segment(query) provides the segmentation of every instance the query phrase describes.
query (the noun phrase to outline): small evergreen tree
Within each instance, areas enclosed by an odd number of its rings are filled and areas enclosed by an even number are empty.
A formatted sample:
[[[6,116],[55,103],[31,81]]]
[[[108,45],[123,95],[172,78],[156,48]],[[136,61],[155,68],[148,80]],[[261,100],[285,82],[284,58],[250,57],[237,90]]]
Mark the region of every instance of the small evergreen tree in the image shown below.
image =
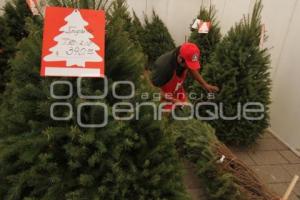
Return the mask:
[[[263,133],[264,129],[268,127],[269,116],[270,92],[270,76],[269,71],[270,57],[267,49],[260,49],[259,45],[261,34],[261,20],[262,2],[258,0],[255,5],[251,16],[246,17],[232,28],[230,30],[218,46],[212,58],[211,64],[205,68],[204,75],[208,81],[215,84],[221,88],[220,92],[216,94],[215,103],[219,104],[223,103],[223,108],[219,107],[220,111],[222,109],[225,116],[236,116],[239,110],[238,105],[241,104],[242,106],[250,102],[256,102],[261,103],[264,107],[263,113],[259,112],[247,113],[247,116],[256,117],[263,115],[263,118],[259,120],[253,120],[247,119],[243,116],[239,119],[235,117],[233,120],[227,120],[220,118],[210,122],[212,126],[216,129],[216,133],[221,140],[227,143],[231,143],[239,145],[252,143]],[[254,109],[259,107],[251,105]]]
[[[130,33],[131,37],[135,43],[137,43],[142,49],[142,43],[145,32],[144,28],[140,20],[134,11],[133,10],[132,24],[132,28],[131,26]],[[146,52],[144,53],[146,54]],[[144,55],[146,56],[148,55]]]
[[[32,15],[25,1],[21,0],[10,1],[4,5],[3,14],[0,18],[0,34],[1,32],[0,39],[0,95],[3,92],[8,78],[8,72],[10,68],[9,59],[12,58],[17,50],[17,42],[21,40],[22,38],[26,37],[28,33],[26,32],[25,27],[25,19]]]
[[[131,14],[128,10],[128,5],[126,1],[127,0],[115,0],[111,5],[112,9],[114,9],[118,14],[111,16],[107,16],[112,18],[108,20],[114,21],[112,20],[118,20],[119,18],[123,19],[123,27],[124,31],[128,32],[129,36],[131,40],[137,48],[142,49],[140,42],[140,37],[141,33],[139,32],[143,31],[143,28],[139,20],[134,11],[132,15]]]
[[[207,9],[202,5],[200,9],[199,15],[196,18],[206,22],[210,22],[211,24],[210,30],[207,34],[203,33],[198,33],[198,29],[192,29],[191,27],[191,34],[189,38],[189,42],[195,43],[197,45],[201,52],[200,62],[201,64],[201,71],[205,68],[207,63],[209,63],[210,58],[213,53],[215,50],[218,43],[220,42],[221,38],[219,23],[216,18],[216,10],[214,6],[212,5]],[[197,83],[194,84],[192,77],[188,77],[188,78],[185,82],[186,87],[188,91],[203,93],[204,92],[203,90],[199,88],[199,84]]]
[[[216,18],[216,11],[215,6],[211,5],[208,9],[203,6],[201,6],[199,14],[197,17],[199,19],[206,22],[210,22],[211,23],[211,27],[210,28],[209,33],[205,34],[206,33],[198,33],[198,30],[193,29],[189,38],[189,42],[195,43],[199,48],[201,51],[201,59],[200,61],[203,67],[204,66],[209,62],[210,57],[214,51],[218,43],[220,42],[221,38],[219,23]]]
[[[141,109],[141,120],[122,121],[112,118],[112,107],[114,103],[120,101],[112,96],[111,86],[114,81],[121,80],[131,81],[139,87],[138,91],[149,91],[140,77],[145,60],[143,54],[132,42],[127,31],[124,30],[124,18],[114,16],[119,15],[117,10],[113,8],[107,11],[108,16],[106,35],[106,74],[109,84],[109,93],[108,98],[101,100],[87,100],[78,98],[76,94],[65,102],[69,102],[76,111],[78,103],[91,102],[106,103],[108,110],[108,125],[102,128],[83,128],[78,126],[76,117],[72,117],[69,121],[55,121],[50,119],[50,107],[52,103],[58,101],[50,97],[49,90],[51,83],[56,80],[68,80],[73,83],[74,91],[77,91],[76,80],[68,78],[41,78],[39,74],[42,33],[42,20],[38,23],[31,20],[28,25],[29,36],[20,42],[19,46],[20,50],[12,62],[11,80],[5,92],[5,97],[1,106],[0,121],[0,198],[9,200],[28,199],[66,199],[70,200],[95,199],[176,199],[180,200],[186,199],[182,184],[174,142],[171,136],[163,134],[161,125],[159,121],[153,121],[153,117],[149,109]],[[82,110],[82,121],[90,123],[100,122],[103,118],[104,110],[98,107],[90,107]],[[82,79],[83,90],[84,95],[99,95],[103,93],[101,87],[103,83],[96,79]],[[61,95],[68,94],[68,89],[64,87],[58,87],[55,93]],[[59,116],[68,116],[68,111],[61,108],[56,111]],[[93,5],[93,1],[81,0],[79,5]],[[65,6],[72,7],[73,3],[69,1],[63,1]],[[139,98],[135,97],[132,102],[140,102]],[[59,1],[55,1],[57,6],[62,6]],[[119,89],[122,95],[124,91]]]
[[[114,9],[116,14],[111,16],[107,16],[110,18],[111,17],[110,21],[121,19],[123,20],[123,29],[128,32],[130,31],[132,24],[131,22],[132,20],[130,13],[128,10],[128,6],[125,0],[115,0],[111,5],[112,9]]]
[[[144,34],[140,42],[143,48],[144,53],[148,56],[148,66],[151,66],[155,61],[155,60],[163,54],[175,48],[175,44],[173,39],[164,23],[163,22],[155,12],[154,10],[152,16],[151,21],[149,20],[147,16],[145,16],[145,19]]]
[[[221,166],[222,164],[218,163],[219,157],[216,151],[216,144],[219,142],[215,135],[214,130],[210,125],[202,121],[193,119],[194,120],[180,121],[176,121],[172,122],[169,126],[169,130],[173,135],[177,136],[177,144],[178,150],[181,156],[182,156],[194,164],[196,168],[197,174],[204,184],[203,185],[208,198],[212,200],[246,200],[246,194],[241,193],[240,186],[235,183],[235,178],[231,172],[224,171]]]

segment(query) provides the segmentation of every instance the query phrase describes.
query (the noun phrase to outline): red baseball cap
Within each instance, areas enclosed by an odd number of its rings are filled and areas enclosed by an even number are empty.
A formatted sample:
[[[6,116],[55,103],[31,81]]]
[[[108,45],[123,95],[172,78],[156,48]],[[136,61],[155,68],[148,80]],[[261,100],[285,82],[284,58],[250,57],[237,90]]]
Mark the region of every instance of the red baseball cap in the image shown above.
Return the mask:
[[[199,60],[200,60],[200,51],[196,44],[190,43],[183,43],[185,44],[181,45],[179,54],[185,61],[187,65],[187,67],[193,70],[197,70],[201,68]]]

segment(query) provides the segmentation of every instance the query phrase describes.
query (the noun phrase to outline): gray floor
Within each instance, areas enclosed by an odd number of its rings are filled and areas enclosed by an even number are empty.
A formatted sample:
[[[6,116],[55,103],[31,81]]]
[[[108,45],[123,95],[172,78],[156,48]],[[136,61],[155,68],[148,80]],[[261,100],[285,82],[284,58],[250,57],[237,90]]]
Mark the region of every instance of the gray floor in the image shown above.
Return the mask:
[[[234,153],[251,168],[255,171],[260,178],[270,187],[270,189],[278,193],[279,196],[283,196],[283,195],[287,188],[294,175],[296,174],[300,175],[300,158],[279,141],[271,134],[267,132],[262,139],[259,139],[258,143],[247,149],[243,149],[231,148]],[[206,200],[205,195],[202,189],[201,183],[196,175],[195,170],[191,164],[184,160],[184,164],[186,173],[184,178],[184,182],[186,186],[187,190],[190,194],[193,200]],[[300,183],[299,181],[289,199],[290,200],[300,200]]]

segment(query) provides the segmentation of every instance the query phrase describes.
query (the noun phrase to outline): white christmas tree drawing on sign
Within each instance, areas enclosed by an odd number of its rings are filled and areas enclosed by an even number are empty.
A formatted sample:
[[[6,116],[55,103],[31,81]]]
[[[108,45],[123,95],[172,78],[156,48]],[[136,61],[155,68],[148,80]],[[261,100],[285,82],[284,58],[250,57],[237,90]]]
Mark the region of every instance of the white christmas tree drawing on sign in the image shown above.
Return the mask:
[[[84,28],[89,24],[82,17],[79,10],[76,9],[64,19],[68,23],[58,30],[63,33],[58,35],[53,39],[58,43],[54,46],[48,50],[52,53],[44,57],[44,61],[66,61],[66,66],[69,67],[73,65],[77,65],[79,67],[85,67],[86,62],[102,62],[103,58],[96,52],[100,50],[100,47],[90,40],[95,37]]]

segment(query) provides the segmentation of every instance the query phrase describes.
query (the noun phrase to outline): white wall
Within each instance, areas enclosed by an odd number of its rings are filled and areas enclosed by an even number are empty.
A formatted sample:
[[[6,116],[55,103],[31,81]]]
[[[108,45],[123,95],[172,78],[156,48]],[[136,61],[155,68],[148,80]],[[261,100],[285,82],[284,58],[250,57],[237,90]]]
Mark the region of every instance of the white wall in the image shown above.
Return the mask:
[[[275,67],[273,75],[273,88],[272,99],[273,101],[271,113],[271,128],[291,146],[300,152],[300,76],[300,66],[299,68],[300,60],[300,41],[298,38],[300,34],[300,25],[299,21],[300,17],[300,0],[296,0],[293,9],[294,11],[290,13],[290,20],[287,20],[288,24],[285,31],[282,44],[279,51],[279,55],[277,58],[277,62],[274,62]]]
[[[0,0],[0,15],[3,13],[2,8],[4,5],[6,1],[7,0]]]
[[[262,19],[266,26],[267,34],[269,38],[265,46],[269,48],[272,57],[271,74],[273,83],[271,113],[271,128],[275,134],[292,148],[300,150],[300,66],[300,40],[296,37],[300,35],[300,0],[263,0],[264,7],[262,15]],[[138,16],[142,17],[144,12],[150,16],[153,8],[159,14],[168,27],[173,37],[178,45],[185,41],[189,34],[189,26],[197,15],[202,2],[208,6],[209,0],[191,0],[187,1],[179,0],[128,0],[129,5],[137,12]],[[252,10],[255,0],[210,0],[217,8],[217,16],[220,21],[223,35],[237,22],[242,18],[243,14],[246,14]]]

